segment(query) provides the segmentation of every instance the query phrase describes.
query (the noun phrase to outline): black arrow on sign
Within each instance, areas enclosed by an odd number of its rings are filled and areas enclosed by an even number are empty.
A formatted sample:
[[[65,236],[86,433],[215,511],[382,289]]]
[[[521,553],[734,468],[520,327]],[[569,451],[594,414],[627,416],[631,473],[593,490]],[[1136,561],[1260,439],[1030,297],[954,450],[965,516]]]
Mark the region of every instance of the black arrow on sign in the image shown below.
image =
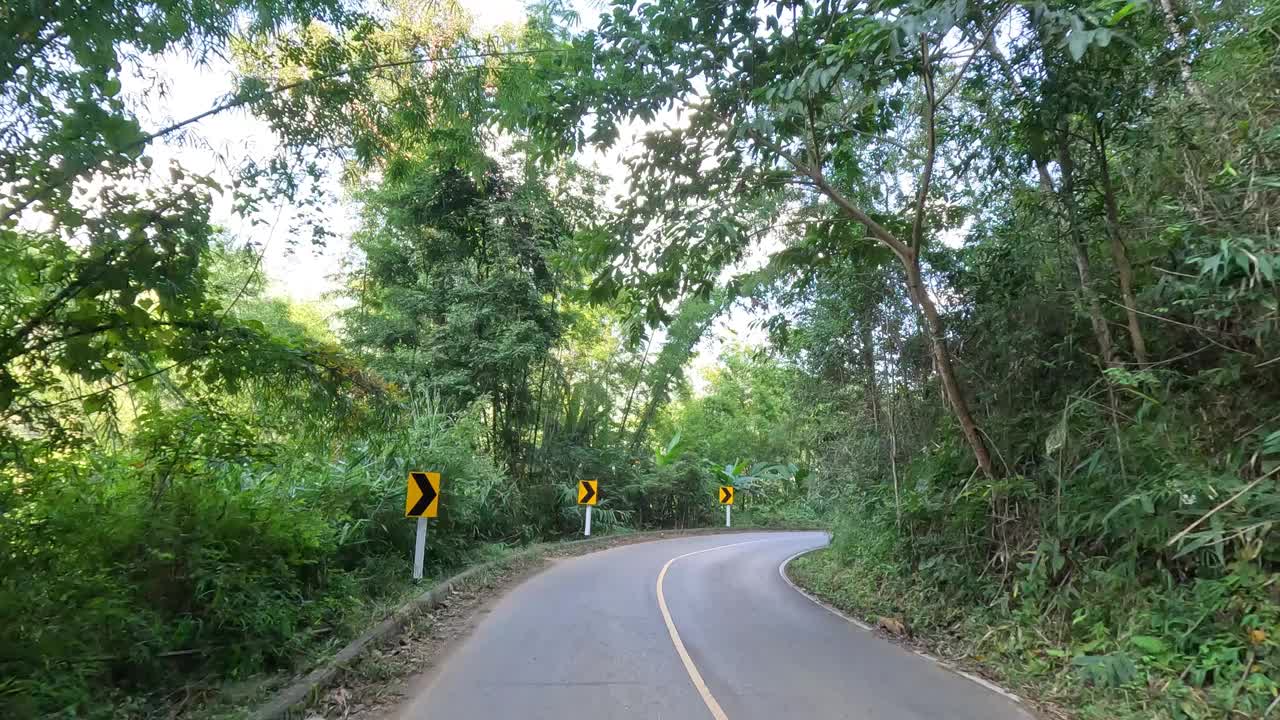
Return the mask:
[[[426,474],[418,472],[412,472],[411,477],[422,494],[419,500],[410,510],[408,514],[411,516],[419,516],[426,512],[431,503],[436,499],[437,493]]]
[[[585,493],[582,498],[581,503],[590,503],[595,496],[596,492],[593,486],[588,481],[582,481],[582,485],[584,489]]]
[[[732,496],[732,492],[731,488],[727,487],[721,487],[721,504],[727,504],[730,500]]]

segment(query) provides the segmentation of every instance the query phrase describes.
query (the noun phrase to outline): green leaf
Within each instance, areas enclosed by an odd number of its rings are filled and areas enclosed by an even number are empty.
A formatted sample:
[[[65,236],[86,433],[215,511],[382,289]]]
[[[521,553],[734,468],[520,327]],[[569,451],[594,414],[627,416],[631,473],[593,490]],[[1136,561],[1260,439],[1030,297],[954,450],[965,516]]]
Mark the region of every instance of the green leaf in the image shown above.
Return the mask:
[[[1267,454],[1275,454],[1280,453],[1280,429],[1267,435],[1263,441],[1263,452]]]
[[[1165,653],[1167,650],[1165,643],[1157,637],[1145,635],[1135,635],[1130,638],[1130,642],[1138,649],[1149,655],[1157,655]]]
[[[82,407],[87,414],[95,414],[102,411],[107,408],[110,403],[110,393],[100,392],[82,398]]]
[[[1127,497],[1118,503],[1109,511],[1105,514],[1101,521],[1102,526],[1105,527],[1110,519],[1123,508],[1132,503],[1137,501],[1143,496],[1140,494],[1135,494]]]
[[[1078,28],[1073,28],[1066,37],[1067,47],[1073,59],[1078,61],[1082,58],[1086,50],[1092,39],[1093,31],[1089,31]]]
[[[1273,260],[1264,256],[1258,256],[1257,263],[1258,271],[1263,275],[1268,282],[1275,282],[1275,278]]]
[[[1073,658],[1072,662],[1083,680],[1092,685],[1103,687],[1119,687],[1133,678],[1137,673],[1137,669],[1132,660],[1125,653],[1113,653],[1106,655],[1097,656],[1089,655],[1083,655]]]
[[[138,327],[143,327],[151,323],[151,318],[147,312],[137,304],[133,304],[126,307],[123,314],[125,319],[131,326]]]
[[[1113,25],[1138,10],[1138,9],[1143,6],[1136,2],[1129,2],[1113,14],[1110,19],[1108,24]]]
[[[1221,540],[1221,532],[1217,530],[1206,530],[1206,531],[1194,533],[1186,537],[1185,542],[1174,556],[1175,560],[1212,544],[1218,544]]]

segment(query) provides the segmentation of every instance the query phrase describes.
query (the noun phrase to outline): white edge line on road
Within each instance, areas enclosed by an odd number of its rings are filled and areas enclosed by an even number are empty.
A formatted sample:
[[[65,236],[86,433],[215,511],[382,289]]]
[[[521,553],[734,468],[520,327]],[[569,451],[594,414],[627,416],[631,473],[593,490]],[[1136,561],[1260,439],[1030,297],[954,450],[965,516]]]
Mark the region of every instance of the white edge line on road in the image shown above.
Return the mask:
[[[656,586],[658,605],[675,648],[695,688],[715,720],[728,720],[727,716],[710,691],[683,643],[666,603],[663,588],[663,582],[668,569],[677,561],[691,556],[727,548],[768,541],[773,538],[762,539],[728,544],[686,553],[675,557],[666,562],[657,577]]]
[[[791,588],[819,606],[863,630],[868,632],[872,631],[872,627],[832,606],[796,585],[786,574],[785,569],[793,560],[803,555],[823,548],[819,547],[803,550],[785,559],[778,568],[780,576]]]
[[[786,568],[794,560],[802,555],[822,549],[827,546],[823,546],[800,551],[782,561],[778,568],[779,576],[794,590],[820,607],[867,632],[873,632],[873,628],[867,624],[852,617],[796,585],[787,575]],[[949,663],[928,653],[904,646],[900,646],[921,657],[931,661],[940,666],[1012,701],[1019,704],[1023,703],[1022,698],[1017,695],[982,677],[955,667]]]

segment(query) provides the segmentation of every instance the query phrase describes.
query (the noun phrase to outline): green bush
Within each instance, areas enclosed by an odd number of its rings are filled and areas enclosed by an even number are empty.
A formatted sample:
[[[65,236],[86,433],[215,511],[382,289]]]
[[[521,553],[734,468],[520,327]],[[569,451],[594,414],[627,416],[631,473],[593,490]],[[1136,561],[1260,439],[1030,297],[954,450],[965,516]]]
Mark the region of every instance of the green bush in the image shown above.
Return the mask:
[[[869,614],[899,616],[918,632],[939,641],[958,636],[980,642],[964,651],[985,657],[998,671],[1036,687],[1046,698],[1081,708],[1081,717],[1113,717],[1124,712],[1175,718],[1218,718],[1231,710],[1256,718],[1280,691],[1280,599],[1275,593],[1274,548],[1240,533],[1271,500],[1261,495],[1214,515],[1201,538],[1178,547],[1167,539],[1246,484],[1234,476],[1185,459],[1175,462],[1150,438],[1167,436],[1139,423],[1123,436],[1128,481],[1116,483],[1120,468],[1111,445],[1079,450],[1085,456],[1058,495],[1054,464],[1031,476],[1014,475],[995,482],[975,477],[957,479],[946,449],[912,464],[900,496],[901,525],[892,488],[881,484],[857,485],[847,497],[850,504],[836,521],[829,557],[805,565],[807,582],[847,607]],[[996,531],[986,521],[993,505],[1020,520]],[[1119,687],[1136,694],[1161,688],[1148,698],[1128,705],[1104,690]],[[1144,423],[1174,422],[1152,409]],[[974,567],[974,557],[989,558],[984,572]]]
[[[11,718],[42,715],[110,716],[113,704],[146,702],[149,691],[207,675],[235,678],[288,667],[308,651],[345,638],[365,623],[380,599],[404,591],[414,523],[403,519],[404,484],[408,468],[438,468],[444,475],[448,511],[433,523],[428,566],[436,572],[459,566],[488,541],[522,539],[523,495],[475,445],[478,409],[450,419],[427,399],[419,399],[407,411],[387,415],[376,433],[339,437],[317,432],[266,444],[253,437],[262,431],[238,416],[211,408],[144,411],[126,445],[115,453],[90,444],[78,452],[15,458],[0,487],[0,662],[5,679],[0,692]]]

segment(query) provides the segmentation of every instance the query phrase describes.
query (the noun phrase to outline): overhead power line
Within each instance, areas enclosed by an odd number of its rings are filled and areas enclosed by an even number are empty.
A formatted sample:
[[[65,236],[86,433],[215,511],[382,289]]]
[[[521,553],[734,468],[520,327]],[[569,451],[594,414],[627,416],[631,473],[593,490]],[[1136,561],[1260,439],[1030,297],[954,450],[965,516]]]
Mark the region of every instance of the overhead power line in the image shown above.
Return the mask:
[[[133,150],[210,117],[280,93],[311,84],[348,76],[357,73],[426,64],[473,60],[498,57],[516,57],[568,52],[573,48],[539,48],[524,50],[492,51],[450,55],[446,54],[349,67],[251,92],[238,93],[202,112],[149,133],[122,147],[123,151]],[[5,209],[0,214],[0,223],[6,222],[49,194],[53,190],[76,177],[91,166],[81,163],[62,172],[57,177],[46,182],[16,205]]]

